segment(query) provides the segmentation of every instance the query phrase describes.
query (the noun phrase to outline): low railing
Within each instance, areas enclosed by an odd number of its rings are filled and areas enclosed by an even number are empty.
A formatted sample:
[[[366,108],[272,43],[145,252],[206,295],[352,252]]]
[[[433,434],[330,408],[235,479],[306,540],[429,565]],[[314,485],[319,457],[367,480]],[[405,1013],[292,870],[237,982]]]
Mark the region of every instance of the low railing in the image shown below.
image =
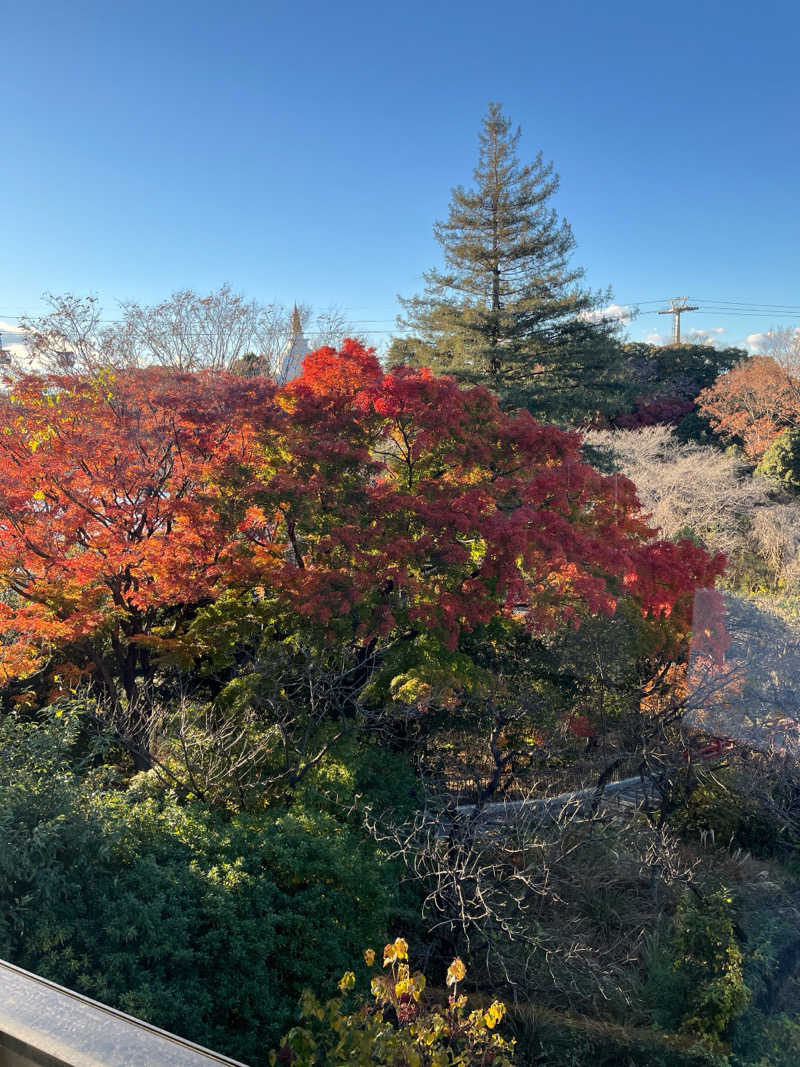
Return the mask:
[[[515,816],[523,815],[559,817],[564,813],[585,814],[597,808],[607,812],[610,808],[620,810],[643,807],[653,808],[658,806],[659,799],[654,783],[649,779],[636,776],[606,784],[601,790],[596,786],[555,795],[517,800],[505,800],[488,803],[480,807],[473,804],[464,804],[454,807],[454,814],[463,818],[476,818],[484,825],[495,823],[502,824]]]
[[[235,1061],[141,1021],[0,960],[0,1067],[212,1067],[216,1065],[244,1066]]]

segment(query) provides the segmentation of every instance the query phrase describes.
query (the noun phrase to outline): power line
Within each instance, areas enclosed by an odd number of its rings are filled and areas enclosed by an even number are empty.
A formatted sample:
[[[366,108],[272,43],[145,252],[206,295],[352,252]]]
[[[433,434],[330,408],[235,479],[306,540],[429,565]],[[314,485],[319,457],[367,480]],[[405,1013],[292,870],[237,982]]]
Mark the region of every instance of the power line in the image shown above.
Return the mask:
[[[703,305],[700,310],[709,314],[751,318],[760,317],[774,320],[776,317],[776,312],[772,311],[739,311],[710,307]],[[661,313],[654,309],[641,312],[639,317]],[[800,318],[800,310],[795,313]]]
[[[745,308],[755,308],[800,311],[800,305],[782,304],[768,304],[760,302],[738,301],[730,301],[707,298],[694,298],[701,301],[703,304],[716,305],[737,306]]]
[[[773,304],[757,302],[694,298],[700,306],[690,309],[709,313],[737,317],[775,318],[779,316],[800,316],[800,305],[784,304]],[[371,335],[392,335],[400,330],[393,317],[364,319],[351,319],[346,325],[356,327],[373,327],[369,329],[361,329],[359,333]],[[615,301],[619,306],[635,309],[645,306],[645,310],[634,312],[632,318],[655,314],[676,314],[673,308],[657,310],[646,306],[666,303],[667,298],[649,299]],[[0,311],[0,318],[11,324],[24,317],[34,319],[45,316],[22,312]],[[309,322],[308,328],[325,323],[325,319],[318,316]],[[100,318],[99,323],[120,323],[120,318]],[[688,306],[679,309],[680,313],[690,310]],[[343,308],[342,314],[347,315],[348,308]]]

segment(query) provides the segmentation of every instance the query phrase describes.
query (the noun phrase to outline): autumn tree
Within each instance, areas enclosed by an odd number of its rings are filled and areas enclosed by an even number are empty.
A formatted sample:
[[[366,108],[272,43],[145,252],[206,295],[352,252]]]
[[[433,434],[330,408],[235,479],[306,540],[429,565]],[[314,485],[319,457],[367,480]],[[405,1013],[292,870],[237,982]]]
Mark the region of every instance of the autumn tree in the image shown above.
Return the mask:
[[[639,514],[634,486],[622,476],[603,476],[580,460],[580,438],[522,415],[505,415],[488,389],[460,390],[452,380],[404,368],[385,374],[373,352],[350,340],[338,352],[324,348],[306,358],[304,375],[280,389],[268,380],[152,368],[87,376],[25,377],[3,401],[0,441],[0,584],[2,588],[0,666],[5,683],[39,674],[89,678],[123,711],[135,706],[164,662],[189,664],[203,656],[222,657],[255,627],[279,640],[299,630],[323,645],[354,649],[370,657],[422,634],[446,653],[465,634],[499,616],[520,613],[532,630],[599,612],[612,613],[619,596],[633,598],[646,615],[672,617],[677,634],[687,632],[694,586],[712,583],[722,564],[691,543],[658,542]]]
[[[575,241],[567,221],[558,218],[551,201],[559,185],[551,163],[545,163],[540,152],[532,163],[522,164],[517,153],[520,135],[496,103],[490,105],[479,135],[480,147],[473,188],[453,188],[448,219],[435,223],[434,234],[444,253],[445,266],[425,273],[425,294],[402,300],[401,325],[413,340],[409,347],[431,346],[435,353],[429,363],[436,372],[451,374],[465,384],[486,384],[499,394],[505,406],[525,406],[539,416],[577,419],[614,398],[622,385],[614,370],[618,355],[612,332],[595,309],[600,298],[579,287],[584,272],[570,263]]]
[[[695,400],[701,391],[711,386],[718,376],[728,371],[747,356],[743,349],[731,347],[721,348],[703,344],[653,345],[642,342],[628,342],[621,346],[621,357],[628,388],[628,410],[615,415],[612,424],[621,429],[635,429],[645,426],[665,424],[677,425],[695,412]]]
[[[235,514],[219,502],[212,482],[225,468],[248,454],[252,412],[269,407],[274,389],[266,379],[250,381],[206,374],[188,375],[152,368],[90,377],[25,377],[16,381],[3,406],[0,451],[2,466],[0,506],[3,637],[0,664],[4,679],[23,678],[47,665],[59,664],[61,674],[87,673],[117,703],[136,708],[141,690],[188,612],[236,583],[239,560]]]
[[[714,429],[723,439],[740,441],[749,457],[757,462],[772,442],[787,427],[795,426],[800,420],[800,379],[795,378],[773,359],[765,356],[755,356],[739,363],[699,395],[698,402],[700,412],[708,417]]]

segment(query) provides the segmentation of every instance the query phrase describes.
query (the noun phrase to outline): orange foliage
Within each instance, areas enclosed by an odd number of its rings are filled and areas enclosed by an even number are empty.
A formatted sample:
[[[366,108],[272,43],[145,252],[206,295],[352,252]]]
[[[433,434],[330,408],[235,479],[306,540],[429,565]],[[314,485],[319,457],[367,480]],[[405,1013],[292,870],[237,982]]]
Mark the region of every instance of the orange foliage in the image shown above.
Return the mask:
[[[791,376],[772,358],[758,356],[744,360],[718,378],[714,385],[699,394],[698,403],[699,411],[708,417],[715,431],[725,437],[741,439],[749,458],[758,461],[774,439],[788,426],[797,425],[800,420],[800,382]]]
[[[639,598],[643,612],[672,618],[678,632],[688,629],[693,589],[712,584],[723,564],[689,543],[656,542],[639,514],[634,485],[620,476],[604,477],[580,460],[578,436],[536,423],[528,414],[506,415],[486,389],[461,390],[449,379],[401,367],[384,375],[372,351],[348,340],[340,353],[324,348],[306,358],[304,375],[280,389],[267,379],[242,379],[224,374],[180,374],[158,368],[84,377],[28,377],[16,382],[0,413],[0,669],[3,678],[21,677],[48,663],[70,663],[128,687],[151,673],[160,653],[193,655],[186,628],[193,611],[228,591],[271,597],[299,625],[317,627],[326,638],[373,643],[398,632],[433,630],[452,648],[462,633],[525,602],[530,627],[544,627],[591,612],[612,612],[621,592]]]

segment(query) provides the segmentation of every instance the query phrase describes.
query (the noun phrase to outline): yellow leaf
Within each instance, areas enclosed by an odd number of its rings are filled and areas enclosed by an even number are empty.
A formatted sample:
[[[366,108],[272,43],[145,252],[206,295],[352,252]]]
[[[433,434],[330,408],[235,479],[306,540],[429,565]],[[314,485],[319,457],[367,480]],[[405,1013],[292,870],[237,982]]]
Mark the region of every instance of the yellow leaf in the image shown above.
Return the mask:
[[[502,1002],[494,1001],[484,1016],[484,1020],[486,1025],[489,1029],[493,1029],[503,1018],[505,1013],[505,1006]]]
[[[464,978],[466,973],[466,967],[461,959],[457,957],[448,968],[446,982],[448,986],[456,984]]]

